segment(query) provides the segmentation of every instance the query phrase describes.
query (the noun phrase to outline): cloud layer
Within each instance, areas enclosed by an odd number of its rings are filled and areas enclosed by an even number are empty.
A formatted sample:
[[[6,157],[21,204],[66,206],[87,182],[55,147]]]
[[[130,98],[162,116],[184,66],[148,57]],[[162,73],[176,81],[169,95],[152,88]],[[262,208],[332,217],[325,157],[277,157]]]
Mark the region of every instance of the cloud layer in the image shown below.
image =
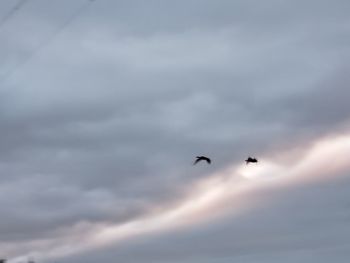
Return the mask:
[[[2,211],[0,226],[0,255],[10,258],[25,257],[45,247],[60,251],[63,243],[98,233],[107,226],[123,225],[150,216],[156,216],[179,204],[191,194],[194,186],[230,167],[238,167],[248,155],[264,156],[267,160],[292,165],[317,141],[326,136],[331,137],[349,132],[349,24],[349,3],[345,1],[232,1],[130,1],[59,1],[49,4],[43,0],[25,2],[0,28],[0,175],[0,200]],[[315,203],[315,214],[306,213],[301,225],[285,220],[294,216],[292,207],[301,200],[294,195],[310,199],[301,209],[308,211],[315,200],[308,194],[314,191],[319,198],[326,193],[335,202],[345,191],[348,169],[344,166],[331,186],[323,181],[281,192],[262,193],[270,201],[232,222],[229,216],[200,227],[186,228],[183,232],[160,235],[156,230],[149,239],[141,235],[136,243],[116,244],[110,248],[101,247],[94,257],[108,263],[119,257],[127,262],[154,261],[171,262],[227,262],[240,249],[248,251],[242,254],[241,262],[256,262],[255,252],[270,263],[285,256],[295,261],[312,260],[307,251],[284,251],[284,247],[295,247],[300,239],[291,233],[307,233],[307,220],[320,221],[320,226],[309,232],[305,242],[321,242],[323,247],[329,248],[329,255],[339,254],[339,262],[346,257],[347,241],[343,229],[347,223],[339,223],[339,228],[322,231],[327,225],[323,217],[337,225],[345,204],[326,203],[323,209]],[[253,241],[254,229],[248,230],[261,221],[271,225],[271,232],[261,232],[261,240]],[[192,167],[193,157],[199,154],[208,155],[213,159],[213,165]],[[66,262],[88,261],[91,255],[83,252],[65,258]],[[0,3],[0,17],[6,15],[13,6],[12,0]],[[216,232],[218,241],[205,243],[200,241]],[[337,240],[335,248],[323,240],[328,234]],[[243,228],[247,230],[227,239],[225,231],[232,234]],[[246,242],[233,248],[229,244],[237,244],[247,236]],[[324,259],[328,250],[321,250]],[[219,206],[223,212],[231,209]],[[271,233],[271,240],[263,241]]]

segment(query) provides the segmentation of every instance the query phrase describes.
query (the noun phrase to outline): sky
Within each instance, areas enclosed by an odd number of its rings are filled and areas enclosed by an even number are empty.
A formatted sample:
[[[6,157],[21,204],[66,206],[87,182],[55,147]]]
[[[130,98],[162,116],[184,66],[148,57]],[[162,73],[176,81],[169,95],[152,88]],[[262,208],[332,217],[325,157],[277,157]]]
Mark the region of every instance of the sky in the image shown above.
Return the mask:
[[[0,9],[0,258],[7,258],[9,263],[19,263],[31,260],[41,263],[115,263],[207,263],[348,262],[350,257],[350,133],[350,2],[346,0],[176,0],[123,1],[117,0],[0,0]],[[212,159],[212,165],[201,162],[193,166],[194,158],[204,154]],[[258,164],[245,165],[244,161],[249,155],[258,158]]]

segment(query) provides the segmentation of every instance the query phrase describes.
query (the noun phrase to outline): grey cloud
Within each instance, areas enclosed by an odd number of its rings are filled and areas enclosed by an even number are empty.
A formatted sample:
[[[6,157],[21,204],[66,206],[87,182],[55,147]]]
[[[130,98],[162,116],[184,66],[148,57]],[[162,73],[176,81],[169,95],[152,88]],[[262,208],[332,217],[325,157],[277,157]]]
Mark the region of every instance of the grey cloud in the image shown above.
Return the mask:
[[[336,262],[345,262],[349,255],[348,220],[350,215],[347,209],[348,205],[348,189],[349,181],[346,173],[341,179],[308,184],[279,189],[265,189],[257,193],[256,208],[242,216],[229,215],[216,221],[196,226],[186,230],[144,237],[98,251],[92,251],[82,258],[80,256],[67,258],[64,262],[75,262],[79,260],[86,262],[94,262],[98,261],[111,262],[118,260],[129,262],[223,262],[231,261],[244,262],[277,262],[281,260],[307,262],[328,262],[332,259]]]
[[[53,36],[56,37],[5,79],[1,77],[0,118],[0,169],[4,195],[1,199],[6,216],[0,229],[7,240],[36,239],[60,229],[73,226],[82,221],[100,222],[121,221],[146,213],[155,206],[172,201],[188,189],[192,182],[233,163],[240,163],[248,155],[269,154],[270,150],[281,145],[299,148],[299,142],[312,141],[322,135],[337,132],[348,122],[347,85],[348,58],[349,50],[347,1],[241,1],[149,1],[95,1],[57,36],[52,35],[85,1],[60,1],[49,5],[43,0],[29,2],[1,30],[0,56],[4,58],[0,63],[0,73],[5,74]],[[207,169],[191,169],[192,157],[198,154],[207,154],[213,158],[215,164]],[[33,215],[26,219],[26,213]]]

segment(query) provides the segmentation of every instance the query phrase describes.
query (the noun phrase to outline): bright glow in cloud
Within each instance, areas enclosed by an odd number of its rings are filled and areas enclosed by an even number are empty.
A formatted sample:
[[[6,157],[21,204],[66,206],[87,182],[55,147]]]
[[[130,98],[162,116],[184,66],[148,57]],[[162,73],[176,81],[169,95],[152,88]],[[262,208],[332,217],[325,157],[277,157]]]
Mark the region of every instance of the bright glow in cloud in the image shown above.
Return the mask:
[[[237,170],[238,174],[242,175],[245,178],[253,180],[269,179],[273,178],[278,175],[283,174],[283,167],[279,165],[268,160],[264,160],[262,159],[256,164],[248,164],[250,165],[242,164]]]
[[[199,182],[195,185],[191,194],[174,206],[155,214],[137,219],[121,225],[98,227],[93,231],[82,236],[76,237],[72,240],[62,240],[54,242],[49,245],[45,244],[41,246],[40,252],[36,252],[29,255],[40,259],[60,257],[117,242],[149,233],[153,233],[199,223],[208,219],[222,202],[230,203],[230,208],[234,207],[238,213],[244,210],[244,202],[239,198],[239,194],[249,192],[249,197],[254,199],[254,190],[269,185],[269,186],[294,183],[302,183],[306,180],[317,180],[324,179],[324,175],[331,176],[335,173],[348,168],[349,164],[347,159],[350,154],[350,135],[325,139],[315,144],[304,156],[300,156],[299,162],[292,167],[288,167],[288,164],[280,165],[268,160],[260,159],[258,164],[234,166],[227,169]],[[14,262],[29,256],[15,258]],[[76,241],[79,239],[84,240],[84,243]]]

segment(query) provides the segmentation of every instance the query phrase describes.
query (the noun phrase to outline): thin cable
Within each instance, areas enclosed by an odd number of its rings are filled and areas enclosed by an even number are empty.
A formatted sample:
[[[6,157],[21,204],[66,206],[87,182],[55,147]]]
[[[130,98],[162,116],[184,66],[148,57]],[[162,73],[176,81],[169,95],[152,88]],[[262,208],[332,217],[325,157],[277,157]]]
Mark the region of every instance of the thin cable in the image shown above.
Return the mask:
[[[24,4],[30,0],[19,0],[16,5],[11,8],[8,13],[6,13],[4,17],[0,20],[0,28],[8,21],[21,9]]]
[[[60,27],[58,27],[56,31],[45,41],[40,44],[35,48],[20,61],[17,62],[14,67],[13,67],[9,70],[0,78],[0,82],[4,82],[5,81],[13,75],[18,69],[22,67],[26,64],[42,50],[53,42],[56,37],[63,32],[66,27],[70,24],[86,10],[90,5],[91,4],[97,0],[87,0],[84,4],[73,13]],[[27,0],[21,0],[24,1],[29,1]]]

